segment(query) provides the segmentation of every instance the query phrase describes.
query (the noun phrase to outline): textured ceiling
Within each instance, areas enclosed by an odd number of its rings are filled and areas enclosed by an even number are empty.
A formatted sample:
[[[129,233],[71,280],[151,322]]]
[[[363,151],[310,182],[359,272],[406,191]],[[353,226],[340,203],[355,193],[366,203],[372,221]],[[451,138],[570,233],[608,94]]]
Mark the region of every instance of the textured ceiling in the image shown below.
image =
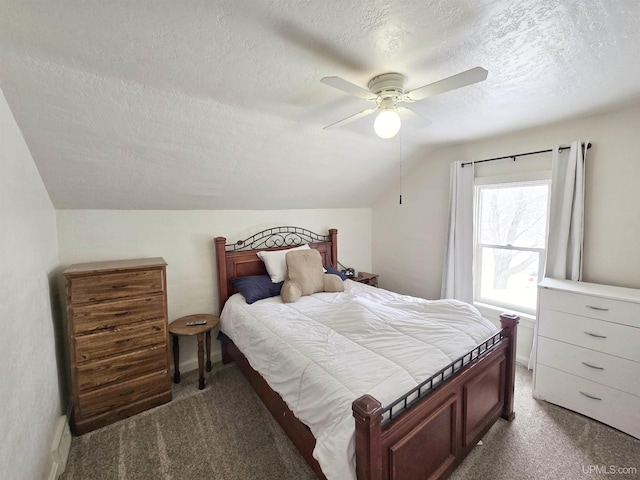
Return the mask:
[[[640,101],[640,28],[640,3],[633,0],[480,1],[368,0],[169,1],[0,1],[0,84],[56,208],[161,209],[262,209],[364,207],[372,205],[380,191],[392,188],[398,181],[401,155],[405,169],[440,144],[460,142],[613,108],[624,103]],[[409,90],[477,66],[489,70],[487,81],[436,96],[414,104],[433,124],[420,130],[405,122],[400,136],[382,141],[372,132],[373,115],[339,129],[326,131],[321,128],[371,105],[320,83],[322,77],[336,75],[364,87],[374,75],[394,70],[406,75]]]

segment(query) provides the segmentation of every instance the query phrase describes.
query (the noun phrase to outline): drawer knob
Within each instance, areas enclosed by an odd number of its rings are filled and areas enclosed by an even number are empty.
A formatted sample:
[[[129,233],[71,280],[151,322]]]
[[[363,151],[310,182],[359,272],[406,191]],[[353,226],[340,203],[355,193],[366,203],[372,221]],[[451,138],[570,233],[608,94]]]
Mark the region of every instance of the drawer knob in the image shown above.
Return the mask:
[[[112,284],[112,289],[120,289],[128,287],[128,284],[114,284],[113,286]]]
[[[600,307],[588,305],[586,305],[586,307],[593,310],[602,311],[609,311],[609,309],[604,307]]]
[[[603,399],[586,393],[581,391],[580,392],[581,394],[591,399],[600,401]]]
[[[604,367],[601,367],[595,366],[583,361],[582,364],[593,369],[602,370],[604,370]]]
[[[584,332],[584,333],[590,336],[598,338],[607,338],[607,336],[602,335],[589,332],[585,331]]]

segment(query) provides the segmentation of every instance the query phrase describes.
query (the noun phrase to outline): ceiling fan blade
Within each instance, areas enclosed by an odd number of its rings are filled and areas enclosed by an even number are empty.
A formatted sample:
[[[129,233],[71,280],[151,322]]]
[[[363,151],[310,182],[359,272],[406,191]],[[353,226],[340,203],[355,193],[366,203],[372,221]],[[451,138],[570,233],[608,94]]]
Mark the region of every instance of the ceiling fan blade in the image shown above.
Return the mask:
[[[483,81],[487,78],[488,71],[481,67],[476,67],[471,69],[435,82],[418,88],[406,93],[411,100],[416,101],[459,88]]]
[[[397,107],[404,117],[406,115],[410,120],[411,124],[417,128],[424,128],[428,126],[433,122],[409,107],[403,106],[405,107]]]
[[[345,118],[327,126],[323,127],[324,130],[330,129],[338,127],[345,125],[370,114],[377,110],[377,106],[360,112]]]
[[[364,99],[369,100],[375,99],[375,95],[370,91],[358,86],[339,77],[335,76],[331,76],[329,77],[325,77],[320,80],[323,83],[327,85],[342,91],[348,94],[356,96]]]

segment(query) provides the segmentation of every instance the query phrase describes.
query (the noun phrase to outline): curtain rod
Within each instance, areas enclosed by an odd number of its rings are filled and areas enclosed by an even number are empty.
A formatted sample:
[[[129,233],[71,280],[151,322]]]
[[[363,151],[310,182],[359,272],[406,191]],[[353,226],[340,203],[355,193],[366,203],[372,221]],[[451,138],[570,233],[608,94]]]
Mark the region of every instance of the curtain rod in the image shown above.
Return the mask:
[[[542,150],[505,156],[486,159],[475,161],[471,161],[462,163],[461,166],[463,169],[465,165],[469,165],[479,163],[488,162],[496,160],[507,159],[511,158],[514,162],[517,157],[525,156],[543,153],[548,153],[553,151],[553,149],[545,149],[547,150]],[[570,148],[570,146],[561,146],[559,149],[560,151],[565,150]],[[591,143],[588,143],[586,147],[589,149],[592,147]]]

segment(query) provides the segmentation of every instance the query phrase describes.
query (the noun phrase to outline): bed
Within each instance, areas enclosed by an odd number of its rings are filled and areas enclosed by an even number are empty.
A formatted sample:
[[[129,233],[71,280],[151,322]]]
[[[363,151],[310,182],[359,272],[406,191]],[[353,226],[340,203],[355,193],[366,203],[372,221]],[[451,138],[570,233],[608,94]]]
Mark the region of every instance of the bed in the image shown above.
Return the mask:
[[[215,237],[220,305],[222,312],[220,335],[223,363],[234,361],[319,478],[357,478],[361,480],[446,478],[500,417],[512,422],[517,316],[505,314],[500,316],[501,330],[485,331],[480,320],[475,327],[475,337],[461,333],[450,338],[468,347],[452,356],[424,378],[416,379],[425,362],[412,362],[415,369],[409,368],[410,379],[402,382],[402,371],[389,370],[394,389],[404,384],[410,387],[394,396],[389,388],[372,389],[382,400],[366,392],[368,383],[350,380],[347,390],[363,391],[345,407],[344,387],[337,396],[342,402],[338,408],[329,406],[318,414],[309,405],[291,399],[291,388],[283,386],[278,380],[299,368],[307,379],[307,369],[327,370],[321,351],[318,363],[311,359],[304,368],[290,358],[280,359],[264,369],[263,353],[251,345],[278,345],[275,357],[285,355],[280,338],[273,340],[261,337],[283,325],[295,333],[297,319],[278,298],[267,299],[248,306],[241,295],[235,295],[234,278],[266,274],[265,265],[256,254],[261,251],[283,250],[296,245],[307,244],[319,252],[324,265],[337,268],[337,230],[331,229],[325,236],[296,227],[278,227],[261,232],[230,245],[224,237]],[[471,308],[454,302],[431,302],[402,296],[347,280],[344,294],[315,294],[293,307],[306,317],[308,309],[320,311],[321,321],[317,322],[319,335],[331,335],[344,343],[354,343],[352,339],[344,340],[345,332],[336,334],[325,328],[335,314],[324,312],[325,304],[337,304],[331,308],[345,309],[338,298],[348,298],[347,318],[356,318],[359,311],[369,310],[379,317],[372,305],[400,305],[413,315],[430,303],[446,309],[456,328],[456,318],[450,314],[454,307],[461,311]],[[338,438],[338,450],[344,449],[347,460],[351,457],[356,461],[348,471],[342,469],[342,459],[333,460],[326,444],[334,437]],[[337,385],[344,383],[345,365],[357,363],[332,353],[332,363],[339,368]],[[313,391],[313,383],[299,388],[310,393],[299,397],[323,397],[322,390]],[[387,320],[376,324],[383,334],[377,338],[386,338],[396,330],[385,330]],[[372,362],[369,375],[387,371]],[[348,422],[353,430],[349,439],[342,429]],[[237,332],[252,328],[248,341]],[[362,371],[367,371],[368,358],[358,363]],[[339,420],[331,424],[324,420],[325,415]],[[394,369],[402,356],[388,362]],[[254,325],[248,323],[250,316],[261,319]],[[306,352],[296,355],[304,360],[311,358]],[[318,424],[328,424],[331,430],[320,430]],[[291,340],[296,352],[296,333]],[[305,424],[295,416],[294,410],[304,419]],[[440,347],[444,348],[449,341],[444,339]]]

